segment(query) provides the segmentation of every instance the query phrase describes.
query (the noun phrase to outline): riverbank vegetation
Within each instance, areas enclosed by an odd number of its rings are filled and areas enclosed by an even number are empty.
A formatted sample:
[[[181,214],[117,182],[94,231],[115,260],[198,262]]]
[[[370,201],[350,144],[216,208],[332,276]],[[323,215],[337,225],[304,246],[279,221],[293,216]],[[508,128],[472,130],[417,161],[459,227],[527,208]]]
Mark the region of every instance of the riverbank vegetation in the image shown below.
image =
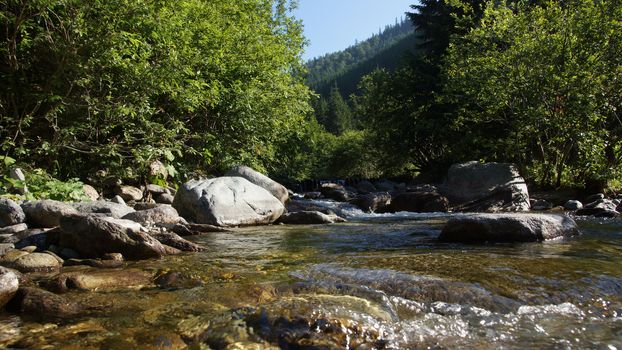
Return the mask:
[[[622,155],[622,4],[611,0],[535,1],[527,2],[493,1],[423,0],[408,14],[415,35],[390,36],[402,46],[407,39],[411,44],[396,66],[385,67],[376,59],[378,69],[362,77],[339,71],[360,87],[353,95],[344,94],[336,83],[320,98],[305,84],[306,68],[300,57],[305,44],[301,22],[291,16],[290,2],[283,0],[210,1],[206,0],[156,1],[9,0],[2,2],[0,17],[0,146],[3,156],[18,160],[18,165],[41,169],[61,179],[79,178],[85,180],[97,172],[127,178],[145,178],[149,164],[157,159],[165,164],[174,181],[196,174],[218,174],[240,162],[287,182],[322,177],[380,177],[430,175],[436,179],[451,163],[469,160],[515,162],[529,181],[545,186],[591,185],[619,180]]]

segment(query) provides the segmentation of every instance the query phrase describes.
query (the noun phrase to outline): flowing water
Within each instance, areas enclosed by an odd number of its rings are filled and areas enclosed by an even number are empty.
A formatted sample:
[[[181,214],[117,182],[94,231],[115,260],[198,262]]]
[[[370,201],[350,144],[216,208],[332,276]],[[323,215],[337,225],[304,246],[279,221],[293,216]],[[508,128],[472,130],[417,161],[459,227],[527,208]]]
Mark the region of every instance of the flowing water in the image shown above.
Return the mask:
[[[325,226],[278,226],[246,228],[230,233],[214,233],[192,239],[208,248],[205,252],[134,263],[128,266],[161,275],[169,271],[180,273],[178,283],[162,287],[146,286],[138,290],[71,292],[64,295],[91,307],[81,317],[64,320],[36,319],[5,314],[0,318],[0,346],[19,348],[79,349],[184,348],[188,343],[192,349],[427,349],[464,348],[487,349],[622,349],[622,220],[578,220],[583,235],[574,238],[529,244],[468,245],[438,243],[436,237],[449,216],[429,214],[364,215],[350,208],[341,208],[343,214],[350,215],[350,222]]]

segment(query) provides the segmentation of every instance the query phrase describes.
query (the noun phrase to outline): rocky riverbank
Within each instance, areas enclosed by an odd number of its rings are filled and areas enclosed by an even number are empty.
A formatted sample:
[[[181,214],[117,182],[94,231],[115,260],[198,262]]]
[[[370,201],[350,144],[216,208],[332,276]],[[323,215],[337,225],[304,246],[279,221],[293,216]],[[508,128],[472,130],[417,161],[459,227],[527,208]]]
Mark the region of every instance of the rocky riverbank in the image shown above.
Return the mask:
[[[6,198],[0,199],[0,307],[6,304],[9,311],[25,314],[37,314],[65,318],[82,312],[84,308],[56,293],[74,289],[87,291],[123,288],[141,288],[145,286],[172,283],[194,283],[190,277],[178,275],[164,276],[124,268],[127,262],[202,251],[207,248],[190,240],[188,236],[230,231],[241,226],[279,224],[328,224],[348,221],[335,213],[318,206],[311,199],[322,198],[355,204],[365,211],[378,213],[411,212],[526,212],[531,209],[559,211],[544,201],[530,201],[526,184],[513,166],[506,164],[482,164],[473,162],[452,166],[444,183],[437,185],[411,185],[386,181],[360,181],[354,188],[332,183],[323,184],[318,191],[296,195],[271,179],[247,167],[237,167],[222,177],[189,181],[176,190],[150,184],[141,188],[126,185],[116,180],[107,182],[106,188],[96,189],[86,185],[85,190],[93,200],[88,202],[66,203],[50,200],[37,200],[16,202]],[[474,214],[450,219],[440,237],[443,241],[466,242],[510,242],[539,241],[578,234],[577,225],[566,215]],[[576,215],[618,216],[619,202],[597,195],[585,206],[575,200],[568,201],[565,208]]]

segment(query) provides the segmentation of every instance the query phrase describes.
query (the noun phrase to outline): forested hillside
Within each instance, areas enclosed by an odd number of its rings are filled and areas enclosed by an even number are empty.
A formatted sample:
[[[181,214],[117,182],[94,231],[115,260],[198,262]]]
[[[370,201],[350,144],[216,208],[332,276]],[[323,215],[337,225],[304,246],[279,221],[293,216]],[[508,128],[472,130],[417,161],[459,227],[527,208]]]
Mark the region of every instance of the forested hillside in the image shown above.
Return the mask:
[[[405,54],[414,48],[415,37],[411,21],[401,21],[387,27],[381,32],[344,50],[307,61],[308,74],[307,79],[307,84],[318,93],[327,96],[332,86],[337,85],[344,96],[348,96],[356,91],[357,84],[364,75],[370,73],[378,67],[395,68],[403,59]]]

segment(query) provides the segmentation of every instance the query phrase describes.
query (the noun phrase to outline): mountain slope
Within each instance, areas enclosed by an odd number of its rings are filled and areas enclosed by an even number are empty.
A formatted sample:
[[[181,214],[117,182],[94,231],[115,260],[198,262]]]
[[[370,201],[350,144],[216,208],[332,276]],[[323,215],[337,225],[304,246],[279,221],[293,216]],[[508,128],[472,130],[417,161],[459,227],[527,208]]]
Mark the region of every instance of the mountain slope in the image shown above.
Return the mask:
[[[308,69],[307,84],[318,93],[324,96],[328,95],[332,87],[336,84],[343,95],[347,96],[356,91],[356,87],[363,76],[370,73],[375,69],[381,67],[390,69],[396,67],[408,53],[415,50],[416,37],[410,21],[403,21],[393,26],[387,26],[384,31],[362,42],[356,44],[342,51],[325,55],[325,56],[311,60],[307,64]]]

